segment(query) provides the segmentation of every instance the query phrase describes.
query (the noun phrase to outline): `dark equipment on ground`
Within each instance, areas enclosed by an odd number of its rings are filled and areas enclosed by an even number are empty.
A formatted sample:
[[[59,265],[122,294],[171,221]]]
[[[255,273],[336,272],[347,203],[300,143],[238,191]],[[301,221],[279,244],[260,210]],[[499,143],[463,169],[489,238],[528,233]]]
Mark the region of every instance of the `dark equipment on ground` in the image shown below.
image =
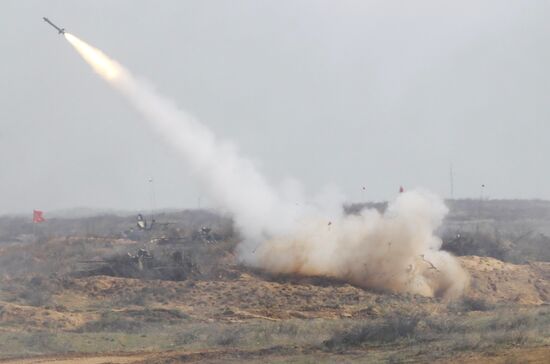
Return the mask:
[[[157,279],[177,281],[185,280],[191,277],[198,277],[200,274],[196,263],[190,253],[184,254],[184,252],[177,250],[169,254],[165,254],[161,257],[156,257],[150,252],[143,248],[139,248],[135,255],[129,252],[125,255],[119,254],[102,260],[80,261],[79,263],[88,265],[88,269],[80,270],[76,276],[88,276],[103,275],[128,278],[151,279]]]
[[[214,243],[217,241],[216,240],[212,233],[212,229],[208,227],[204,226],[200,228],[199,234],[200,238],[207,243]]]
[[[153,219],[151,220],[151,224],[148,224],[146,219],[144,218],[142,214],[138,214],[137,217],[137,227],[141,230],[152,230],[153,227],[155,223],[155,219]]]

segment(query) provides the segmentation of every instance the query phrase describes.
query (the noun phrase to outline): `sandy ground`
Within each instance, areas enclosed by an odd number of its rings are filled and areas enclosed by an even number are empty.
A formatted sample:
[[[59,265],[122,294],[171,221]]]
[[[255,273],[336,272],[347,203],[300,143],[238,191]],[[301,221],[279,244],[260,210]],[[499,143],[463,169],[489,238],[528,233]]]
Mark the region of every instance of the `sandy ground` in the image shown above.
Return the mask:
[[[254,352],[249,352],[227,349],[229,350],[181,351],[175,351],[125,354],[121,353],[97,355],[76,355],[44,356],[22,359],[0,360],[1,364],[70,364],[74,363],[91,364],[123,364],[130,363],[139,364],[152,363],[188,363],[201,362],[218,363],[246,361],[251,362],[264,362],[280,360],[284,358],[279,355],[262,351]],[[506,363],[547,363],[550,356],[550,345],[545,347],[523,348],[514,348],[503,350],[493,354],[473,353],[464,353],[456,356],[451,359],[438,360],[434,362],[438,364],[449,363],[485,363],[489,364]],[[369,362],[369,352],[360,353],[356,352],[334,354],[320,353],[310,353],[310,359],[318,359],[322,362]],[[426,362],[423,357],[412,357],[406,362],[417,363]],[[283,357],[292,362],[303,362],[304,358],[299,356],[295,356],[296,361],[292,360],[293,355]]]
[[[331,319],[350,318],[360,320],[382,317],[387,313],[423,311],[432,313],[445,310],[445,306],[439,299],[370,292],[344,283],[318,278],[271,278],[236,268],[237,272],[230,278],[176,282],[143,280],[100,276],[81,278],[48,279],[54,301],[63,304],[38,307],[27,305],[18,300],[21,289],[29,289],[16,279],[5,279],[0,300],[0,323],[3,331],[38,330],[44,327],[55,327],[60,330],[73,330],[99,317],[98,302],[113,311],[126,313],[139,319],[143,308],[130,302],[137,292],[145,292],[155,303],[147,306],[147,313],[167,322],[178,319],[171,310],[182,312],[193,321],[235,323],[251,320],[281,321],[289,319]],[[326,353],[314,348],[309,354],[300,349],[285,348],[282,352],[261,349],[250,351],[233,348],[221,350],[184,351],[124,352],[81,355],[52,355],[0,360],[0,363],[121,363],[232,362],[250,362],[281,361],[302,362],[306,359],[320,362],[367,362],[371,352],[341,353]],[[550,304],[550,263],[534,263],[519,265],[504,263],[495,259],[472,256],[459,259],[473,279],[467,296],[487,299],[491,302],[533,306]],[[440,362],[477,363],[511,363],[518,362],[547,363],[550,356],[550,347],[518,348],[501,350],[493,355],[474,353],[462,353],[450,360]],[[422,362],[422,357],[411,358],[411,362]]]

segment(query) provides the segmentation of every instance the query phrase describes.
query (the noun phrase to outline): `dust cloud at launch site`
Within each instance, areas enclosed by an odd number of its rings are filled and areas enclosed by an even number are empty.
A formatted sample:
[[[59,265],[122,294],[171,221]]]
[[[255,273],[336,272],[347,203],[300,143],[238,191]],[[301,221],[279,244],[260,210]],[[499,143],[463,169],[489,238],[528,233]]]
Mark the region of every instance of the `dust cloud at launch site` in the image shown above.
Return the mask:
[[[358,286],[398,292],[407,292],[430,296],[456,297],[460,295],[468,283],[468,277],[453,256],[440,250],[441,240],[433,234],[448,211],[441,199],[426,191],[408,191],[399,195],[388,207],[384,213],[367,209],[356,215],[345,215],[342,210],[343,201],[338,192],[327,191],[315,196],[305,196],[297,182],[286,181],[279,186],[272,185],[257,170],[251,161],[241,155],[233,143],[218,138],[204,125],[158,93],[146,82],[135,77],[117,62],[73,35],[66,33],[65,37],[98,74],[123,95],[149,122],[152,129],[179,154],[198,181],[205,186],[214,201],[231,213],[244,238],[239,247],[239,256],[244,263],[278,273],[326,276],[346,280]]]

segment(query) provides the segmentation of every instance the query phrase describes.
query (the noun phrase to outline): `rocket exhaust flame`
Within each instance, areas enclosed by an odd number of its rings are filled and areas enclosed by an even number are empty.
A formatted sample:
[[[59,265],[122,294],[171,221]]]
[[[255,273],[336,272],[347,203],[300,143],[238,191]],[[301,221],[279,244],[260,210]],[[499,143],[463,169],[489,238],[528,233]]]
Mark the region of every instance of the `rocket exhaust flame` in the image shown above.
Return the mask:
[[[342,199],[333,193],[320,196],[309,205],[295,182],[288,182],[281,189],[270,185],[249,160],[241,156],[233,144],[218,139],[209,129],[159,94],[146,83],[132,76],[130,72],[102,52],[70,34],[64,33],[65,37],[96,72],[126,97],[133,106],[150,122],[150,126],[187,162],[195,176],[209,191],[212,198],[221,206],[233,214],[236,224],[245,238],[238,248],[239,256],[244,263],[262,268],[275,273],[287,273],[307,275],[320,275],[344,279],[358,286],[397,292],[408,292],[429,296],[458,297],[468,284],[468,277],[456,259],[446,252],[440,251],[441,241],[434,233],[448,210],[440,199],[428,192],[412,191],[401,193],[383,215],[373,210],[365,210],[355,217],[342,214]]]
[[[98,49],[91,46],[70,33],[64,32],[65,38],[92,67],[96,72],[106,79],[110,81],[115,79],[123,74],[123,69],[117,62],[111,59]]]

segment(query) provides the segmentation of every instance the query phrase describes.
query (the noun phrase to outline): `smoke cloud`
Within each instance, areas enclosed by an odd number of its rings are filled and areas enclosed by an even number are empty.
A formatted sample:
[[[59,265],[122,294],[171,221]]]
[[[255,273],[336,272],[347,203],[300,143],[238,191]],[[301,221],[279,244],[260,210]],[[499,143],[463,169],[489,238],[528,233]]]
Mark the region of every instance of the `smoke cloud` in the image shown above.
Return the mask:
[[[277,273],[327,276],[345,280],[362,287],[399,292],[409,292],[429,296],[454,297],[460,295],[467,284],[468,278],[456,259],[446,252],[440,251],[441,240],[433,234],[447,212],[442,200],[427,192],[413,191],[400,194],[383,215],[375,210],[364,210],[358,215],[345,215],[342,211],[343,198],[338,192],[329,190],[306,201],[297,181],[286,181],[279,187],[271,185],[247,158],[242,157],[234,144],[217,138],[208,128],[155,91],[148,83],[133,76],[129,71],[97,49],[66,32],[65,37],[98,74],[122,94],[149,121],[151,126],[185,161],[201,184],[210,192],[210,197],[233,215],[236,223],[245,238],[238,249],[242,262]]]
[[[446,252],[439,250],[442,241],[432,233],[440,224],[448,209],[438,197],[427,192],[412,191],[400,194],[388,207],[385,213],[381,214],[377,210],[367,209],[356,215],[342,215],[331,221],[306,218],[289,234],[275,237],[262,244],[256,252],[258,265],[272,272],[293,273],[317,276],[328,276],[346,280],[358,286],[398,292],[407,292],[430,296],[443,296],[451,298],[459,296],[467,285],[468,278],[456,259]]]

